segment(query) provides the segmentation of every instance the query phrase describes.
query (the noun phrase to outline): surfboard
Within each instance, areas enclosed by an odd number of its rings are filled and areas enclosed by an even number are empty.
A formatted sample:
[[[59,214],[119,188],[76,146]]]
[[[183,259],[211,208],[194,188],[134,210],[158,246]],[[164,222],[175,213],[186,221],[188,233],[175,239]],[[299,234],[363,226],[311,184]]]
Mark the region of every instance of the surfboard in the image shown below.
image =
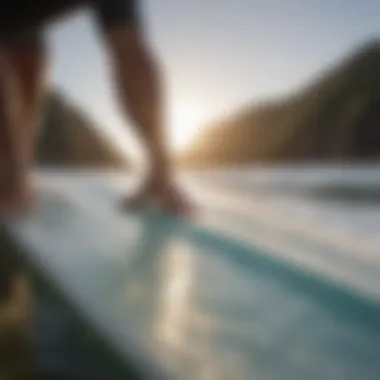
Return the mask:
[[[44,176],[39,182],[39,193],[34,212],[25,218],[8,222],[7,230],[12,241],[22,252],[37,286],[44,287],[62,301],[62,313],[72,313],[81,325],[77,332],[89,353],[109,371],[106,378],[123,378],[133,373],[134,378],[151,379],[242,379],[335,379],[375,379],[380,371],[380,308],[376,301],[367,299],[293,266],[284,264],[254,246],[206,228],[195,221],[187,221],[147,209],[132,213],[121,211],[119,207],[120,195],[111,176],[102,173],[92,176],[72,175]],[[223,220],[223,210],[218,209],[218,219]],[[226,224],[231,222],[226,212],[224,220]]]

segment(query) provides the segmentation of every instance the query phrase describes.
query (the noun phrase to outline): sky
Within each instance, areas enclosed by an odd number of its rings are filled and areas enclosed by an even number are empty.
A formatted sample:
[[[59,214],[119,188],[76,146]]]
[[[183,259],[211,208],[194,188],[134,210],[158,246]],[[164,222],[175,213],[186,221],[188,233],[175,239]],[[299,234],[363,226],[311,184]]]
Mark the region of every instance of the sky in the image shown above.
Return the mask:
[[[305,84],[331,64],[335,64],[371,38],[380,36],[380,1],[376,0],[163,0],[142,0],[140,5],[142,16],[155,52],[165,70],[168,122],[174,147],[181,148],[188,143],[201,126],[216,118],[234,111],[241,105],[285,94]],[[83,9],[70,15],[52,26],[49,31],[51,54],[51,80],[93,117],[99,127],[115,139],[119,147],[128,154],[138,152],[132,126],[124,117],[115,101],[110,70],[102,41],[98,33],[90,10]]]

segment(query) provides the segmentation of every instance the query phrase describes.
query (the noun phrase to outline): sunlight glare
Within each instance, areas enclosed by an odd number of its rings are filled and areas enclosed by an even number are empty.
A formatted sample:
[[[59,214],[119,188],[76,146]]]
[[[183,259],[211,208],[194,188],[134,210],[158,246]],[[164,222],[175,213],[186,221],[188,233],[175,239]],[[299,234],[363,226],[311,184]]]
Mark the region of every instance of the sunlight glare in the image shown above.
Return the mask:
[[[170,132],[171,144],[175,150],[180,150],[186,147],[194,138],[201,126],[205,121],[203,116],[200,110],[182,106],[173,108],[172,117],[171,115]]]

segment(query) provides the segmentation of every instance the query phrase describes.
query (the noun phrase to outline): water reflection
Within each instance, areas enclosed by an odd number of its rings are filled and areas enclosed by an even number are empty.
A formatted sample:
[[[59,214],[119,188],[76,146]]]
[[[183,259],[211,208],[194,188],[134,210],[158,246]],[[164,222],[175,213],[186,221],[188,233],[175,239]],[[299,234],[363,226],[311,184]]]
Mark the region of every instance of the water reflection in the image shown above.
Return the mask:
[[[191,287],[193,280],[193,266],[192,255],[184,237],[186,228],[180,220],[171,219],[159,214],[145,214],[140,218],[142,229],[139,238],[140,243],[137,247],[137,253],[133,262],[129,264],[125,274],[125,286],[126,304],[139,320],[140,327],[152,345],[152,336],[154,348],[159,349],[158,355],[168,363],[169,358],[174,359],[175,353],[179,354],[183,345],[188,313],[187,313]]]
[[[169,354],[173,354],[176,350],[178,353],[184,349],[185,341],[185,336],[187,327],[188,307],[190,300],[190,295],[193,276],[193,270],[191,256],[190,252],[184,247],[173,249],[167,257],[165,264],[165,280],[161,296],[161,307],[159,311],[158,319],[156,327],[160,342],[165,344],[169,350]]]

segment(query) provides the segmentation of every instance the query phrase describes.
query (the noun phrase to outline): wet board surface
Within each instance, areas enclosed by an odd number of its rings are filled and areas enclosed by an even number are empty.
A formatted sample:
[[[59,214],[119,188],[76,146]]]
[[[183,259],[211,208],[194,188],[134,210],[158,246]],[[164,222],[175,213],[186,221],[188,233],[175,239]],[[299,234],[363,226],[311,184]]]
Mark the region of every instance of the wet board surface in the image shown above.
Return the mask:
[[[9,226],[11,236],[23,250],[35,269],[71,304],[82,321],[93,329],[108,344],[119,359],[136,367],[142,378],[198,380],[251,379],[261,380],[332,379],[377,379],[380,368],[380,312],[377,305],[290,268],[255,253],[255,247],[240,245],[226,237],[212,234],[197,226],[148,211],[124,214],[117,209],[118,198],[108,177],[99,177],[88,186],[78,186],[80,178],[63,179],[55,183],[47,181],[42,185],[35,212],[25,220],[12,222]]]

